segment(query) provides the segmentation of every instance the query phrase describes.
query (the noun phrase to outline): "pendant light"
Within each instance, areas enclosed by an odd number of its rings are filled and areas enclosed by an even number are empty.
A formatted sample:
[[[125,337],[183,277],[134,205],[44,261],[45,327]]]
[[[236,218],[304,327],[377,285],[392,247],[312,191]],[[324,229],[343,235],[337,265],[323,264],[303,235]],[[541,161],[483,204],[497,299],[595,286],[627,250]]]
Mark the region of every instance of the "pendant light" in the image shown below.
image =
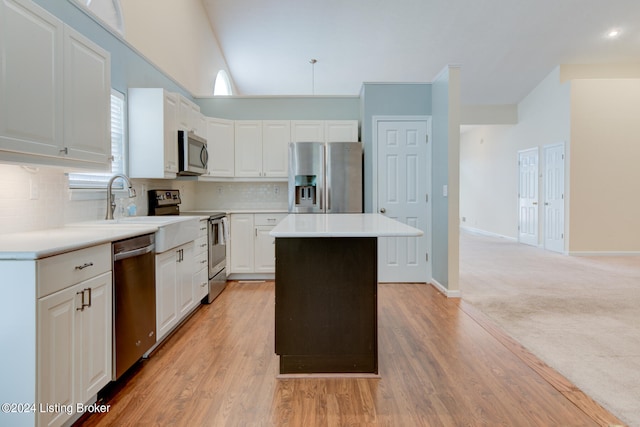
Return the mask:
[[[311,64],[311,91],[312,95],[315,95],[315,65],[317,62],[317,60],[316,59],[312,59],[308,62]]]

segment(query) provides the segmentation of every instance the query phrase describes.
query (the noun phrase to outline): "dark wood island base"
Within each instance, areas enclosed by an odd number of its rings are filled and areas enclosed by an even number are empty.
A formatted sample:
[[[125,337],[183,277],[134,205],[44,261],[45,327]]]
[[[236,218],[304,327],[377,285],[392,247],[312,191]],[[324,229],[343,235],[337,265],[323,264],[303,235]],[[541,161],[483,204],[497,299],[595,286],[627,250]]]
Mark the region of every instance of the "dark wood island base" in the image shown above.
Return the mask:
[[[377,325],[377,237],[276,237],[275,327],[275,351],[280,357],[280,374],[298,374],[355,373],[378,374]]]

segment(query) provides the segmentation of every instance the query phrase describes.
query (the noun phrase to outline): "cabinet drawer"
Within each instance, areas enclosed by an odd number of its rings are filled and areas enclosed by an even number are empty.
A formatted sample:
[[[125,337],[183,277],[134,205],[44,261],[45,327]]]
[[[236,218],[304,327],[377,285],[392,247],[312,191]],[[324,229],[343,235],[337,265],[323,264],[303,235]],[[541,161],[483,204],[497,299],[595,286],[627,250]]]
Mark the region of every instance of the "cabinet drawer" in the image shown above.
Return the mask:
[[[194,243],[195,243],[194,252],[196,254],[203,252],[205,253],[207,252],[208,240],[206,234],[205,236],[197,238]]]
[[[193,278],[194,290],[195,294],[198,299],[202,299],[208,292],[208,271],[206,268],[201,270],[194,274]]]
[[[254,225],[259,226],[275,226],[277,224],[289,214],[283,213],[264,214],[260,214],[254,214]]]
[[[203,268],[207,268],[208,258],[208,254],[205,250],[205,252],[197,253],[195,254],[194,259],[195,264],[194,265],[194,271],[198,271]]]
[[[208,229],[208,220],[201,220],[199,224],[198,237],[207,237]]]
[[[37,261],[37,274],[38,282],[37,297],[40,298],[100,274],[111,270],[111,243],[105,244],[78,250],[47,258]]]

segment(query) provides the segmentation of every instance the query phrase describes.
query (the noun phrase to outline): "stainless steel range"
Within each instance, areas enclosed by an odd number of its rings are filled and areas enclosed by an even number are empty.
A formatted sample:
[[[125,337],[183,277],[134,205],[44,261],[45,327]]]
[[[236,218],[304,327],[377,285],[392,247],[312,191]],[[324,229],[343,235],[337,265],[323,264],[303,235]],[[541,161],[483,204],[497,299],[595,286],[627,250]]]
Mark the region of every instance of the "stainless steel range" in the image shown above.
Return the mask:
[[[208,294],[202,301],[204,303],[211,303],[224,289],[226,285],[226,243],[228,240],[228,228],[227,217],[224,212],[198,211],[181,212],[179,208],[181,201],[179,190],[151,190],[148,192],[149,200],[149,215],[153,216],[166,215],[185,215],[208,216]]]
[[[228,231],[226,214],[222,213],[212,213],[208,220],[208,257],[209,279],[209,292],[205,302],[210,303],[223,291],[226,285],[226,243],[228,239],[227,229]]]

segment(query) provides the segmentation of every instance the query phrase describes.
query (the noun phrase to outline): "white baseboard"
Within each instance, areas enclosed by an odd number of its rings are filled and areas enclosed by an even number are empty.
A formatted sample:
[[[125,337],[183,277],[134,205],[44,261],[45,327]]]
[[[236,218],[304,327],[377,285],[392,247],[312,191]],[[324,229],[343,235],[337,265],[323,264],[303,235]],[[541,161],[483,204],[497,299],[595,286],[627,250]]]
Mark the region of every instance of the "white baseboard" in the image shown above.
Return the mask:
[[[512,237],[503,235],[496,233],[491,232],[466,226],[460,226],[460,229],[466,232],[473,234],[481,235],[491,237],[499,238],[508,240],[513,241],[517,241],[517,238]]]
[[[604,257],[619,256],[640,256],[640,252],[636,251],[623,251],[619,252],[613,251],[571,251],[567,253],[572,256],[600,256]]]
[[[433,278],[429,281],[429,283],[448,298],[460,298],[461,296],[460,291],[458,290],[450,290],[448,289]]]

